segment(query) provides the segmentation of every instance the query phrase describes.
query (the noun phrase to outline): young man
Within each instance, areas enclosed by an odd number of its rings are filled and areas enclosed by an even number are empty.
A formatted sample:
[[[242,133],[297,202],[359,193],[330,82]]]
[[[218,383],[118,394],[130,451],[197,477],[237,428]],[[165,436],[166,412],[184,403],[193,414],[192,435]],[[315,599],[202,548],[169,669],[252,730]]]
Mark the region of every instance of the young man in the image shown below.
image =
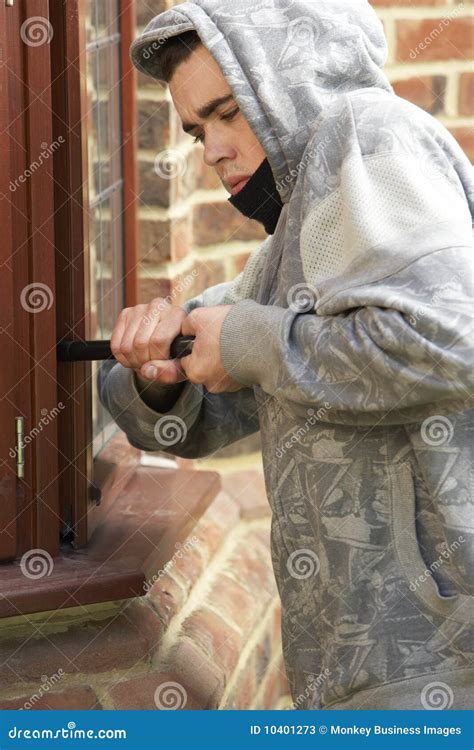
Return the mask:
[[[256,430],[261,431],[267,491],[272,510],[272,558],[282,605],[282,637],[287,672],[296,708],[462,708],[473,704],[472,488],[473,398],[471,299],[473,183],[470,164],[452,136],[432,117],[395,95],[382,70],[387,50],[381,24],[366,0],[294,1],[201,0],[180,5],[155,17],[132,46],[132,60],[140,70],[166,82],[185,130],[203,141],[205,162],[214,167],[239,210],[262,221],[269,235],[235,280],[212,287],[180,308],[160,299],[123,311],[113,332],[112,349],[118,361],[102,365],[99,383],[101,399],[134,446],[189,457],[204,456]],[[196,335],[192,354],[178,361],[167,360],[170,342],[179,333]],[[170,445],[167,420],[179,433]]]

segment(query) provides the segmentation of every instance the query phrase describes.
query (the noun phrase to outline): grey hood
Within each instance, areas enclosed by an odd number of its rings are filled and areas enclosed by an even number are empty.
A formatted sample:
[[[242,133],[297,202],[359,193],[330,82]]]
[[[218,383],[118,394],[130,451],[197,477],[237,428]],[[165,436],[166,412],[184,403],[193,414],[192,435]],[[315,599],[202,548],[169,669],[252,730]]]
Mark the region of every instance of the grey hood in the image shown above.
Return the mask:
[[[134,65],[147,75],[163,81],[159,51],[164,40],[190,30],[195,30],[220,67],[242,111],[267,155],[283,202],[288,201],[296,174],[309,139],[314,132],[317,118],[329,107],[333,107],[337,97],[355,90],[374,87],[392,92],[392,88],[382,70],[388,52],[381,22],[366,0],[298,0],[291,2],[284,0],[242,0],[237,4],[232,0],[200,0],[183,4],[155,16],[131,46],[130,53]]]

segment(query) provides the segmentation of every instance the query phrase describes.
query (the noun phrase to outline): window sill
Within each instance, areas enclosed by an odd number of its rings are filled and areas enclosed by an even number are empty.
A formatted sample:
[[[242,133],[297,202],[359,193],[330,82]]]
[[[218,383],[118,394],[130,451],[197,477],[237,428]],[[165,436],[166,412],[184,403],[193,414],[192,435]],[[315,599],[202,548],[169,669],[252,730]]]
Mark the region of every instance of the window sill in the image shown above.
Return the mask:
[[[54,559],[43,577],[26,577],[22,572],[19,560],[0,566],[0,618],[140,596],[145,595],[144,582],[171,560],[179,543],[183,543],[221,488],[221,480],[218,472],[181,469],[166,469],[152,468],[138,465],[123,488],[105,517],[95,530],[87,547],[62,553]]]

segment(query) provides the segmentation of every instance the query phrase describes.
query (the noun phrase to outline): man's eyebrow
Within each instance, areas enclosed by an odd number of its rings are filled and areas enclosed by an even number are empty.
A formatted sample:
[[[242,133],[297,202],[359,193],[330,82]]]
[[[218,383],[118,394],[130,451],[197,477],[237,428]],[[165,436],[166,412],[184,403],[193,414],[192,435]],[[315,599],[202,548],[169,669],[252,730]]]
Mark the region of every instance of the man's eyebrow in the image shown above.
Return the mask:
[[[235,98],[232,93],[229,94],[212,100],[208,102],[200,108],[197,112],[198,116],[205,120],[208,117],[220,106],[229,102]],[[197,127],[200,126],[196,123],[188,123],[184,122],[182,126],[184,132],[189,133]]]

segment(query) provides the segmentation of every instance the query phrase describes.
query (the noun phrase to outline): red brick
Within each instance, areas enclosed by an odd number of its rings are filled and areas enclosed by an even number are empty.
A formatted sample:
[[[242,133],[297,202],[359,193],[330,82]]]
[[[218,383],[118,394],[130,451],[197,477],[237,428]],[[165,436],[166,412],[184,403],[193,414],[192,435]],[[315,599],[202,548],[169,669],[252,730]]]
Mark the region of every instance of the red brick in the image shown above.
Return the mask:
[[[156,173],[154,160],[141,160],[139,157],[138,164],[140,203],[147,206],[169,207],[171,200],[171,179],[160,176]]]
[[[228,699],[225,704],[225,709],[230,710],[249,710],[258,688],[258,684],[254,674],[251,669],[244,667],[242,670],[237,682]]]
[[[180,555],[173,558],[173,565],[172,567],[173,575],[188,593],[202,574],[205,567],[205,559],[200,547],[197,543],[196,545],[189,545],[184,549]]]
[[[193,226],[196,245],[204,245],[230,241],[258,239],[263,239],[267,236],[261,224],[253,220],[245,218],[227,201],[219,201],[219,202],[198,204],[194,207]]]
[[[263,684],[260,709],[275,709],[280,698],[288,693],[288,684],[285,672],[281,660],[273,665],[269,672],[265,677]]]
[[[172,260],[175,262],[180,260],[187,256],[191,250],[192,244],[191,224],[187,216],[182,218],[173,220],[171,224],[172,231],[171,236]]]
[[[196,189],[201,189],[210,190],[219,189],[223,187],[222,183],[215,169],[205,163],[203,158],[204,150],[202,146],[196,145],[193,155],[195,164],[196,184]]]
[[[474,73],[463,73],[460,77],[459,109],[459,114],[462,115],[472,116],[474,113]]]
[[[92,688],[88,687],[71,687],[59,692],[46,692],[37,699],[35,697],[35,691],[25,695],[20,698],[0,700],[0,710],[17,710],[23,708],[29,710],[100,710],[102,707]],[[39,695],[39,686],[36,690],[36,694]]]
[[[264,477],[261,471],[254,470],[231,473],[222,477],[223,489],[240,505],[241,518],[251,519],[269,515],[271,511],[267,496]]]
[[[186,637],[181,636],[173,648],[168,661],[167,672],[195,696],[204,709],[215,709],[219,707],[226,681],[224,673],[219,664],[207,657],[193,641]]]
[[[262,614],[262,603],[253,596],[250,592],[246,590],[236,581],[225,574],[220,574],[206,599],[212,604],[213,609],[221,613],[227,622],[235,623],[236,628],[241,630],[245,639],[252,631],[253,627],[260,618]]]
[[[164,627],[168,627],[170,621],[179,611],[186,600],[186,593],[183,586],[179,584],[169,575],[165,573],[152,586],[147,596],[156,608]]]
[[[209,519],[220,527],[224,531],[230,531],[239,521],[239,509],[238,505],[232,497],[226,492],[220,492],[216,497],[214,501],[209,507],[203,519]],[[224,477],[221,478],[224,486]]]
[[[202,708],[199,702],[185,687],[178,682],[172,674],[154,673],[117,682],[108,690],[108,694],[116,709],[123,710],[196,710]],[[155,702],[155,693],[161,685],[161,691],[157,694]],[[173,683],[169,685],[165,683]]]
[[[154,0],[152,8],[149,0],[137,0],[136,20],[137,26],[144,26],[157,14],[166,10],[167,5],[165,0]]]
[[[139,261],[144,267],[148,264],[159,264],[171,260],[172,228],[172,224],[168,219],[167,221],[141,219],[139,223]]]
[[[269,531],[251,530],[240,543],[227,562],[224,570],[232,577],[239,581],[244,587],[258,597],[263,606],[275,595],[276,585],[271,560],[269,544]]]
[[[137,105],[138,115],[138,129],[137,134],[138,144],[138,148],[147,149],[152,149],[158,153],[164,150],[169,142],[170,131],[169,128],[169,103],[166,101],[158,101],[142,99],[138,99]]]
[[[228,624],[216,613],[208,609],[198,609],[186,618],[182,626],[182,633],[196,643],[202,653],[219,667],[229,679],[237,663],[243,644],[243,639],[239,632]]]
[[[397,95],[415,104],[431,114],[438,114],[444,111],[444,101],[446,86],[446,78],[443,76],[423,76],[392,82],[393,87]]]
[[[250,256],[250,253],[245,253],[234,258],[235,277],[236,276],[243,271],[248,260]]]
[[[171,293],[171,283],[170,279],[157,277],[153,278],[145,277],[140,277],[138,283],[138,297],[137,304],[147,303],[156,297],[165,297]]]
[[[4,687],[24,682],[38,681],[45,675],[55,674],[60,667],[65,673],[93,673],[122,668],[130,668],[144,661],[148,661],[150,652],[155,644],[144,634],[143,629],[123,613],[114,618],[79,626],[72,626],[65,632],[52,633],[24,640],[3,640],[0,646],[0,664],[2,664],[2,683]]]
[[[439,18],[422,20],[405,20],[396,22],[397,38],[397,47],[396,58],[401,61],[426,61],[435,60],[440,61],[452,59],[470,59],[474,52],[474,18],[452,18],[440,16]],[[424,45],[424,49],[420,47],[420,43]]]

